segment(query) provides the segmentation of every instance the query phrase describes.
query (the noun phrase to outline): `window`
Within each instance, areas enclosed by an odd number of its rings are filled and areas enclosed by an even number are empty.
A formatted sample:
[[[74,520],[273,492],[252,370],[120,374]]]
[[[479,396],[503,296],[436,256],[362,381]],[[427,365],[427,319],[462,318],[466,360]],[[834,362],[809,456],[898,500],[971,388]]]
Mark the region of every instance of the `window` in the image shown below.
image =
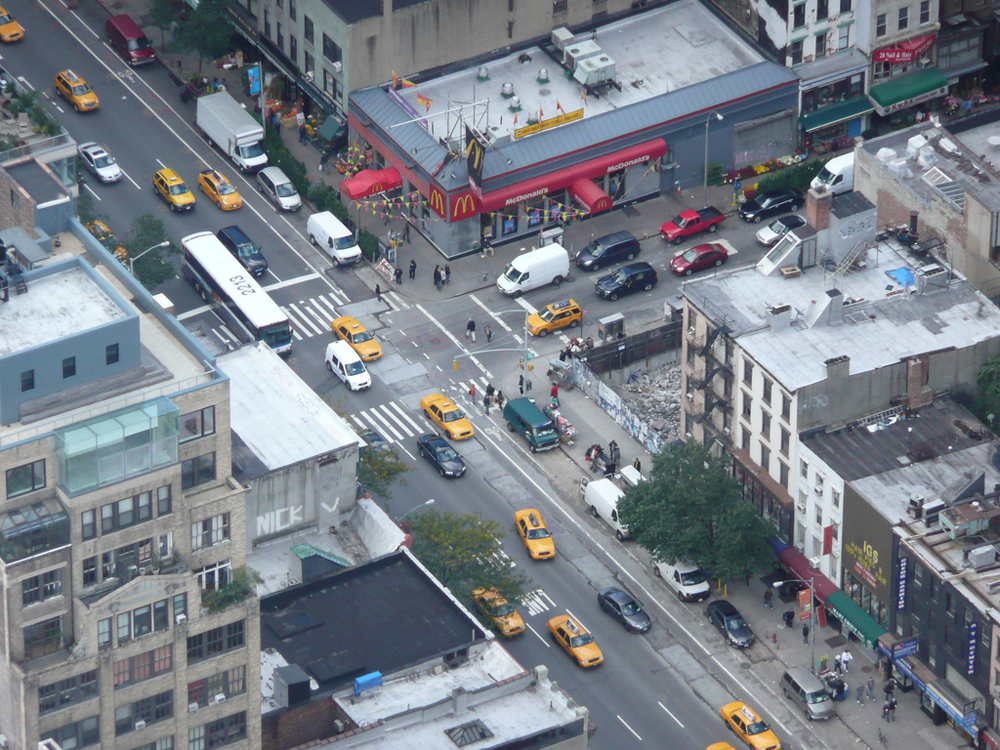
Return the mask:
[[[840,507],[840,497],[841,499],[840,493],[837,489],[831,488],[832,503],[833,507]]]
[[[179,441],[182,443],[215,433],[215,414],[214,405],[197,411],[181,415]]]
[[[172,513],[172,489],[170,485],[165,485],[157,488],[157,515],[160,516]]]
[[[766,447],[762,445],[761,448],[761,461],[760,465],[765,471],[769,472],[770,460],[770,450]]]
[[[31,577],[22,581],[22,605],[27,606],[61,594],[61,571],[53,570],[40,575]]]
[[[817,6],[816,21],[822,21],[827,19],[829,15],[829,0],[817,0]]]
[[[64,379],[75,376],[76,370],[75,355],[74,357],[70,357],[62,359],[62,376]]]
[[[172,667],[172,645],[168,645],[131,657],[116,661],[113,670],[113,686],[117,689],[158,676],[171,671]]]
[[[751,417],[752,403],[752,399],[747,392],[743,391],[742,394],[742,415],[749,420]]]
[[[552,9],[553,14],[564,13],[568,12],[568,0],[553,0],[553,5],[552,3],[553,11]]]
[[[45,460],[43,459],[11,469],[6,472],[7,499],[9,499],[42,489],[46,486],[45,471]]]
[[[39,688],[39,714],[46,714],[66,706],[81,702],[98,695],[98,673],[96,669]]]
[[[298,65],[297,52],[297,38],[293,35],[289,35],[289,57],[293,64]]]
[[[186,617],[187,613],[186,593],[182,593],[174,596],[173,601],[175,623],[178,616],[183,615]]]
[[[119,344],[115,343],[106,346],[106,365],[111,365],[119,362]]]
[[[29,659],[51,653],[62,647],[62,617],[58,616],[33,625],[28,626],[23,629],[25,658]]]
[[[95,538],[97,534],[96,529],[95,512],[93,509],[88,511],[84,511],[81,515],[81,521],[82,539],[87,540]]]
[[[230,580],[231,568],[231,563],[229,559],[198,569],[191,571],[198,576],[203,590],[217,590],[227,584]]]
[[[315,70],[315,60],[312,54],[305,50],[304,55],[304,71],[307,75],[311,73],[314,74]]]
[[[264,36],[270,40],[271,35],[271,31],[270,14],[268,10],[264,10]]]
[[[832,537],[833,541],[837,541],[839,538],[839,523],[835,522],[831,522]]]
[[[115,723],[116,737],[134,731],[136,722],[143,721],[147,725],[159,722],[173,716],[173,694],[171,690],[157,695],[141,699],[129,705],[118,707],[115,711]]]
[[[204,632],[187,638],[188,663],[199,661],[237,648],[241,648],[244,644],[244,621],[239,621]]]
[[[908,27],[909,19],[908,15],[909,7],[907,6],[898,9],[898,31],[905,31]]]
[[[779,472],[780,476],[779,481],[781,485],[787,489],[789,484],[789,478],[790,470],[788,465],[783,462],[779,461]]]
[[[323,56],[332,63],[341,62],[342,58],[342,52],[339,46],[336,44],[324,33],[322,36],[323,50]]]
[[[117,643],[122,644],[131,640],[131,612],[128,612],[117,614]]]
[[[111,618],[99,620],[98,627],[98,645],[99,651],[111,647]]]
[[[851,24],[841,26],[838,30],[838,50],[843,50],[848,48],[850,44],[850,34]]]
[[[800,460],[800,476],[806,479],[808,478],[809,464],[804,460]]]
[[[770,441],[771,423],[771,417],[769,413],[765,411],[762,411],[761,433],[763,438]]]
[[[215,545],[230,539],[230,514],[226,513],[195,523],[191,525],[192,543],[192,551]]]
[[[763,400],[767,405],[771,405],[772,392],[773,384],[771,380],[764,376],[763,381]]]
[[[849,13],[852,9],[852,0],[840,0],[840,13]]]
[[[815,524],[818,526],[822,526],[823,522],[823,510],[821,504],[816,504],[815,509]]]
[[[312,19],[308,16],[304,14],[303,19],[303,35],[306,42],[310,44],[314,44],[314,27]]]
[[[280,50],[284,51],[284,31],[282,23],[278,22],[276,26],[276,45]]]
[[[105,534],[132,526],[152,519],[152,492],[145,492],[101,507],[101,533]]]
[[[292,21],[296,20],[297,16],[297,5],[296,0],[289,0],[288,6],[289,16]]]
[[[921,0],[919,8],[919,22],[921,25],[929,23],[930,19],[930,12],[931,4],[930,0]]]
[[[805,26],[806,11],[806,7],[805,3],[800,3],[800,4],[793,6],[793,30]]]
[[[825,57],[827,52],[827,34],[824,30],[824,32],[815,36],[815,58],[820,59]]]
[[[34,374],[34,369],[30,370],[24,371],[21,374],[21,392],[26,392],[34,389],[35,385]]]
[[[885,13],[877,15],[876,20],[876,37],[882,37],[886,35],[887,31],[887,17]]]
[[[233,696],[242,694],[246,692],[246,666],[239,666],[228,671],[188,684],[188,704],[196,703],[200,706],[207,706],[215,695],[223,694],[228,698]]]
[[[135,750],[174,750],[174,736],[168,736],[135,748]]]
[[[140,566],[144,567],[150,564],[152,560],[152,539],[147,539],[111,551],[102,553],[101,566],[103,579],[114,578],[121,578],[136,574]]]
[[[189,489],[195,486],[214,481],[216,477],[216,454],[212,452],[182,462],[182,489]]]
[[[151,606],[147,605],[133,610],[133,631],[134,637],[139,637],[152,632],[152,611]]]
[[[246,712],[241,712],[201,726],[189,729],[189,743],[188,750],[209,750],[239,741],[246,737]]]
[[[753,374],[753,366],[752,362],[748,361],[744,361],[743,366],[743,382],[748,384],[752,384]]]
[[[74,750],[100,742],[99,717],[94,716],[59,728],[41,735],[41,739],[54,739],[63,750]]]
[[[751,443],[751,434],[749,430],[745,427],[741,427],[741,448],[746,451],[749,451]]]
[[[782,396],[782,405],[781,416],[786,422],[790,422],[791,398],[787,395],[783,393]]]
[[[154,603],[153,608],[153,630],[158,631],[167,630],[169,626],[169,601],[165,599]]]
[[[87,558],[83,561],[83,574],[82,581],[84,587],[95,585],[97,582],[97,558],[96,556]]]
[[[803,39],[792,41],[791,46],[791,64],[796,65],[801,63],[803,58]]]
[[[781,434],[780,439],[780,450],[783,455],[788,456],[790,447],[790,433],[783,426],[779,429]]]

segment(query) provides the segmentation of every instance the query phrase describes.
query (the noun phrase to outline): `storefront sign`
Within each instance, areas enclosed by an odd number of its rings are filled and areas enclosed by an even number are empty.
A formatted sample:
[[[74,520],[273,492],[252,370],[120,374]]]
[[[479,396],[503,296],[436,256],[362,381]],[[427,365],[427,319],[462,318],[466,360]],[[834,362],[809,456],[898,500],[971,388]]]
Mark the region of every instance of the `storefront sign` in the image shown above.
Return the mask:
[[[563,125],[574,121],[583,119],[584,110],[582,108],[572,112],[563,113],[555,117],[532,124],[514,131],[514,137],[516,139]]]
[[[833,527],[832,524],[823,528],[823,545],[822,552],[823,556],[832,554],[833,548]]]
[[[430,208],[442,218],[447,218],[446,201],[444,194],[436,187],[432,187],[429,202]]]
[[[892,643],[891,654],[892,659],[898,659],[915,654],[918,647],[918,639],[916,636]]]
[[[907,578],[909,558],[904,557],[900,557],[898,566],[897,577],[897,599],[896,606],[897,610],[901,611],[905,609],[908,582]]]
[[[871,57],[875,63],[910,63],[917,59],[932,47],[935,41],[935,35],[931,34],[914,38],[900,44],[876,50]]]
[[[477,203],[472,193],[466,193],[452,196],[452,208],[450,221],[455,222],[479,214]]]
[[[926,93],[885,107],[875,106],[875,110],[882,116],[906,109],[920,103],[944,96],[948,93],[948,86],[944,85]]]
[[[967,636],[966,667],[966,675],[972,675],[975,673],[978,642],[979,626],[979,622],[973,622],[969,624]]]

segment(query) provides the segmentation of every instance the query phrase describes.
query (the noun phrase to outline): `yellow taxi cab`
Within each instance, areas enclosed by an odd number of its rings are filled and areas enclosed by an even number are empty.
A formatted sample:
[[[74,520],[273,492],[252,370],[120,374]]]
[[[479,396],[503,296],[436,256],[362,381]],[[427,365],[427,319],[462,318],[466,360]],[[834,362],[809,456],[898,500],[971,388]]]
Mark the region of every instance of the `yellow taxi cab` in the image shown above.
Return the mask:
[[[554,541],[538,510],[531,509],[515,512],[515,524],[518,534],[525,545],[530,557],[536,560],[552,559],[556,556]]]
[[[21,26],[8,11],[0,6],[0,41],[7,43],[21,40],[24,36],[24,30]]]
[[[102,221],[96,219],[85,226],[88,230],[102,245],[106,249],[114,255],[118,261],[127,266],[129,258],[127,249],[122,245],[118,239]]]
[[[525,625],[521,616],[511,604],[493,588],[489,589],[480,588],[473,591],[471,595],[478,608],[487,616],[503,637],[511,637],[525,632]]]
[[[714,743],[708,746],[705,750],[736,750],[729,743],[725,742],[717,742],[719,743]]]
[[[781,746],[776,735],[754,710],[744,703],[737,701],[723,706],[720,712],[727,726],[752,750],[780,750]]]
[[[211,169],[200,172],[198,183],[199,190],[206,195],[221,209],[225,211],[236,210],[243,206],[242,198],[233,184],[223,175]]]
[[[569,655],[575,659],[579,666],[587,668],[596,666],[603,662],[604,658],[601,650],[592,637],[574,618],[568,615],[560,615],[549,620],[547,626],[553,638]]]
[[[540,311],[529,316],[527,323],[528,331],[533,335],[543,337],[554,331],[567,327],[576,327],[582,323],[583,312],[579,305],[572,299],[568,299],[548,305]]]
[[[354,318],[349,316],[344,316],[331,321],[331,328],[336,335],[348,343],[356,352],[363,361],[367,362],[379,359],[384,355],[380,344],[370,332]]]
[[[190,210],[194,208],[196,201],[195,196],[185,183],[173,169],[165,168],[156,172],[153,178],[153,187],[156,194],[175,212]]]
[[[77,112],[98,110],[100,100],[92,88],[86,81],[72,70],[66,70],[56,74],[55,85],[57,92],[67,100]]]
[[[476,431],[469,420],[464,414],[452,401],[442,394],[432,394],[421,399],[420,406],[426,416],[442,428],[452,440],[462,440],[472,438]]]

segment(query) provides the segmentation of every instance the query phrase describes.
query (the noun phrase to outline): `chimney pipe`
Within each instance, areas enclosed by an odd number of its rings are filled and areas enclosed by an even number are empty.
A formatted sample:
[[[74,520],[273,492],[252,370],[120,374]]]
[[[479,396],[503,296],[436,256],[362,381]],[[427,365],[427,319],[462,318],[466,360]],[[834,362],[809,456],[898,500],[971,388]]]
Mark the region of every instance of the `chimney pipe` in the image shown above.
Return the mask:
[[[909,228],[911,233],[915,235],[917,233],[917,229],[918,211],[914,210],[910,210],[910,215]]]

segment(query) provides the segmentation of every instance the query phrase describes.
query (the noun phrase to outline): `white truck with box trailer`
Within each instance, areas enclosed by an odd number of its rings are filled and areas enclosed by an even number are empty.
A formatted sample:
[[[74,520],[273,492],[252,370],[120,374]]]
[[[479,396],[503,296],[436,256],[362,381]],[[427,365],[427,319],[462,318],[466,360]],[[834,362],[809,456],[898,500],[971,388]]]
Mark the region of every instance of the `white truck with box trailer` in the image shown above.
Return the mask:
[[[219,92],[197,98],[196,125],[208,139],[224,152],[242,172],[256,172],[267,165],[268,159],[263,148],[264,131],[262,126],[238,103],[227,92]]]

